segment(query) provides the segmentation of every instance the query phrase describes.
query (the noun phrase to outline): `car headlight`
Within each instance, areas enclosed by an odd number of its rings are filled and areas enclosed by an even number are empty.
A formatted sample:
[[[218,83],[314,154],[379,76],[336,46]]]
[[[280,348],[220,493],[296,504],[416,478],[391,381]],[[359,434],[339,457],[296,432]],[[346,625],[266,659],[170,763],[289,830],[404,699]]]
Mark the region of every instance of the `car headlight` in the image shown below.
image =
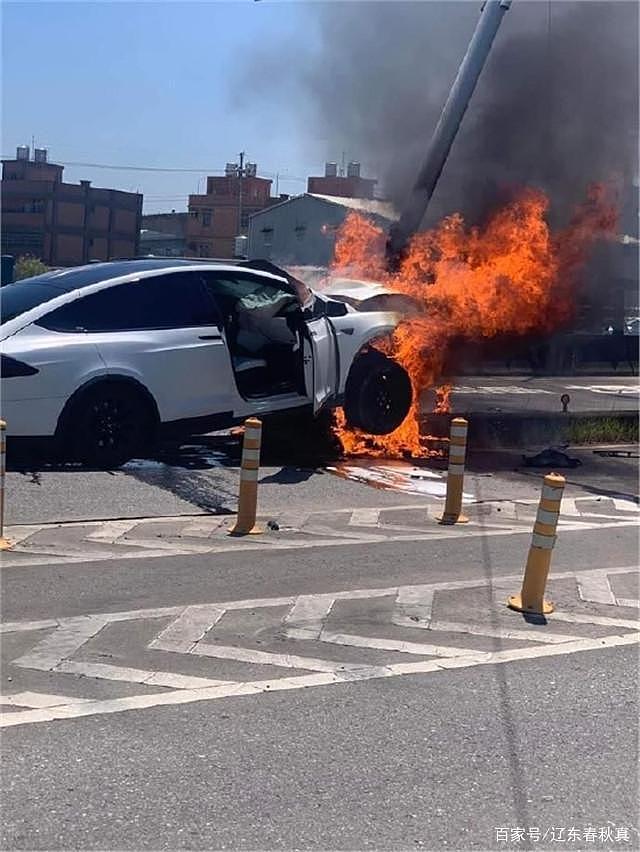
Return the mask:
[[[18,360],[5,355],[0,355],[0,378],[6,378],[28,376],[33,375],[38,373],[38,369]]]

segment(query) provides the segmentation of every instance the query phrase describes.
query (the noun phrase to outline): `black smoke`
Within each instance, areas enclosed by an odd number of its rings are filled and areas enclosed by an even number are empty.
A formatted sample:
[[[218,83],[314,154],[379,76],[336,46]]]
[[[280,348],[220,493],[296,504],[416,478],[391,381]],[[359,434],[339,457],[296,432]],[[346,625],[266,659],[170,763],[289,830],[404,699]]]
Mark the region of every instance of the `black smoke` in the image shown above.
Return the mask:
[[[469,221],[479,221],[511,188],[524,184],[538,186],[549,192],[555,216],[563,220],[591,181],[614,181],[621,190],[627,233],[637,233],[637,202],[632,185],[638,174],[638,4],[634,2],[531,2],[515,0],[500,30],[427,215],[427,224],[452,211],[461,211]],[[279,98],[276,108],[295,109],[300,117],[301,146],[323,140],[325,159],[336,160],[344,150],[349,158],[362,161],[368,173],[380,178],[380,191],[401,206],[410,189],[479,14],[481,3],[475,2],[347,2],[308,4],[307,13],[317,47],[304,52],[293,44],[275,44],[248,63],[253,95]]]

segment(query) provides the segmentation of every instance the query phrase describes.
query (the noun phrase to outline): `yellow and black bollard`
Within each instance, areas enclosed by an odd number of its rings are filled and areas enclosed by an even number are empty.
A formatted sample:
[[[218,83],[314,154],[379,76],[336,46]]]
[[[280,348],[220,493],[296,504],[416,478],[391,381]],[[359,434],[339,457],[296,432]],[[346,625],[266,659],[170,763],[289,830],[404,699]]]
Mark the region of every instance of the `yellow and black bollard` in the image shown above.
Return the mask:
[[[521,593],[508,598],[507,604],[510,608],[520,612],[541,615],[553,612],[554,605],[544,599],[544,595],[549,571],[552,551],[556,538],[556,531],[565,481],[565,477],[552,473],[545,476],[526,566]]]
[[[468,522],[468,518],[462,514],[462,501],[466,451],[468,424],[467,420],[460,418],[454,418],[451,423],[450,434],[448,472],[447,476],[445,505],[443,513],[438,519],[440,524],[449,525]]]
[[[263,531],[256,525],[257,503],[257,494],[262,428],[262,422],[256,418],[249,418],[245,422],[240,478],[240,486],[237,521],[229,533],[236,536],[261,533]]]
[[[5,496],[6,449],[6,424],[4,420],[0,420],[0,550],[5,550],[11,547],[11,543],[4,536],[4,518]]]

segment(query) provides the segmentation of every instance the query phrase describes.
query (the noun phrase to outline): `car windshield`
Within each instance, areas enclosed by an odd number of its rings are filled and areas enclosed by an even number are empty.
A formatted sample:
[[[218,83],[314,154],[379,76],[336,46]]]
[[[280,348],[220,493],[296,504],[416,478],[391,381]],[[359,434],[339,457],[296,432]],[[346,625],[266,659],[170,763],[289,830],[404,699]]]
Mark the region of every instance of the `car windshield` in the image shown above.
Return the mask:
[[[17,317],[35,307],[65,293],[66,290],[48,283],[50,276],[45,275],[8,284],[0,289],[0,323],[3,324]]]

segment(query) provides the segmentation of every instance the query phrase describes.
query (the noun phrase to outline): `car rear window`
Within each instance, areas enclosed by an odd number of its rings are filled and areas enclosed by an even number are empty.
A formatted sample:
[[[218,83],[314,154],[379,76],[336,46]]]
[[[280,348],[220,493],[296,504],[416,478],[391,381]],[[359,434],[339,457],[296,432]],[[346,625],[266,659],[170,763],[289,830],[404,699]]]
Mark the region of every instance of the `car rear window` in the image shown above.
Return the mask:
[[[0,291],[0,322],[3,324],[15,318],[37,306],[64,294],[66,290],[41,281],[34,278],[11,283],[3,287]]]

